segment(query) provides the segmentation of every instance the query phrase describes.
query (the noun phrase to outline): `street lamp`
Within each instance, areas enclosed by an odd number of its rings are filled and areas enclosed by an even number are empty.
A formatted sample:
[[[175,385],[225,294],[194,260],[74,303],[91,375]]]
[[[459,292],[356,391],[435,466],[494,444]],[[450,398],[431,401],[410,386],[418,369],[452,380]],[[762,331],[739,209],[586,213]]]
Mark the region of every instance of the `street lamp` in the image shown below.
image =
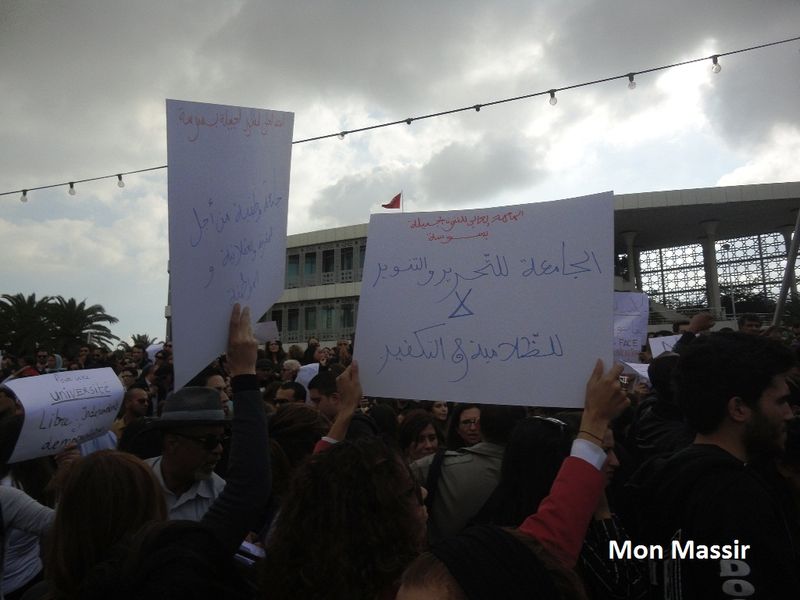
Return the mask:
[[[725,243],[720,246],[726,253],[727,268],[728,274],[729,292],[731,300],[733,318],[735,322],[736,318],[737,319],[736,315],[735,298],[733,280],[731,273],[731,261],[730,254],[731,246],[729,243]]]

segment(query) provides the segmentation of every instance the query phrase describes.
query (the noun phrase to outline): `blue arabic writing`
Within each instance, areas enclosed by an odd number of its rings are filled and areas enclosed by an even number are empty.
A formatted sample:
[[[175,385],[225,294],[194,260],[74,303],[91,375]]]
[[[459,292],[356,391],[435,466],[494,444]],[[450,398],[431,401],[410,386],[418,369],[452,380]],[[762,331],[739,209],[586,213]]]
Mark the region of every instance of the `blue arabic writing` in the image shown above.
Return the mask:
[[[473,340],[458,336],[454,337],[448,336],[446,331],[447,323],[442,322],[418,329],[399,343],[386,343],[380,358],[381,364],[376,374],[382,373],[389,363],[390,359],[401,362],[413,360],[434,361],[441,362],[444,366],[453,365],[457,367],[448,382],[455,383],[463,380],[469,376],[472,361],[483,361],[484,363],[518,361],[536,358],[563,357],[566,351],[557,333],[547,335],[537,332],[497,341]]]

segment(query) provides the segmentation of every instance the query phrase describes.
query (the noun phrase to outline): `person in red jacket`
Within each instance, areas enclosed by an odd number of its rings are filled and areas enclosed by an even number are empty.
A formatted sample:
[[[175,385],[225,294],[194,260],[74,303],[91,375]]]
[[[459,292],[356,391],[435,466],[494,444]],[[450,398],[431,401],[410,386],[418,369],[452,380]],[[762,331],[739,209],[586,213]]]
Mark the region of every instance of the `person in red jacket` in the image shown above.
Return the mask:
[[[530,516],[516,529],[507,529],[489,525],[470,527],[459,535],[443,540],[416,559],[404,572],[397,599],[404,600],[435,598],[446,600],[497,598],[516,599],[585,598],[582,586],[571,570],[576,565],[588,525],[604,490],[606,479],[603,469],[607,456],[600,444],[612,419],[622,412],[629,402],[618,381],[623,368],[617,365],[604,375],[602,362],[598,361],[587,385],[585,407],[578,436],[573,444],[570,456],[565,459],[548,496],[541,503],[536,513]]]

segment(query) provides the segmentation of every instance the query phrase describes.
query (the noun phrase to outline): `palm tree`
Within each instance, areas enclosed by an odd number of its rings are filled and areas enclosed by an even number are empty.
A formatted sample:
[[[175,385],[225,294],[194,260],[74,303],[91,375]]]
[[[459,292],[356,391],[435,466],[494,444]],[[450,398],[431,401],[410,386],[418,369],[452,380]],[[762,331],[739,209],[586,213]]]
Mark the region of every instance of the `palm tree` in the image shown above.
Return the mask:
[[[133,345],[140,345],[146,348],[153,344],[161,343],[157,337],[150,338],[149,334],[143,333],[145,334],[131,334],[131,342],[124,341],[120,342],[118,346],[122,347],[126,351],[130,351]]]
[[[106,313],[104,307],[98,304],[87,306],[85,299],[79,303],[73,298],[67,299],[57,295],[50,303],[48,309],[48,314],[52,329],[52,341],[53,347],[62,353],[68,355],[74,354],[80,344],[90,342],[97,346],[109,347],[118,337],[112,334],[110,329],[102,323],[117,324],[118,319]]]
[[[35,293],[26,297],[21,293],[13,295],[3,294],[0,300],[0,345],[5,350],[26,355],[35,353],[37,347],[47,345],[50,341],[50,335],[48,317],[48,308],[51,298],[47,296],[37,300]]]

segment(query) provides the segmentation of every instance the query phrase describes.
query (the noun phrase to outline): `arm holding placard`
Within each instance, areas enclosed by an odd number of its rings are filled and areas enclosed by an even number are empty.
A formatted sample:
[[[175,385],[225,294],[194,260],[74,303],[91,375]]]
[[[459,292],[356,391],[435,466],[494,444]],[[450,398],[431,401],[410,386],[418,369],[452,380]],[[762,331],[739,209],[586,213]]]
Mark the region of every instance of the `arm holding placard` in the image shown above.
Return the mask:
[[[252,334],[249,308],[241,309],[236,303],[231,314],[227,355],[227,362],[234,394],[233,398],[235,407],[227,482],[225,488],[200,522],[211,529],[222,544],[224,553],[232,555],[251,528],[253,519],[261,513],[268,500],[271,487],[271,476],[266,416],[255,370],[258,343]]]

